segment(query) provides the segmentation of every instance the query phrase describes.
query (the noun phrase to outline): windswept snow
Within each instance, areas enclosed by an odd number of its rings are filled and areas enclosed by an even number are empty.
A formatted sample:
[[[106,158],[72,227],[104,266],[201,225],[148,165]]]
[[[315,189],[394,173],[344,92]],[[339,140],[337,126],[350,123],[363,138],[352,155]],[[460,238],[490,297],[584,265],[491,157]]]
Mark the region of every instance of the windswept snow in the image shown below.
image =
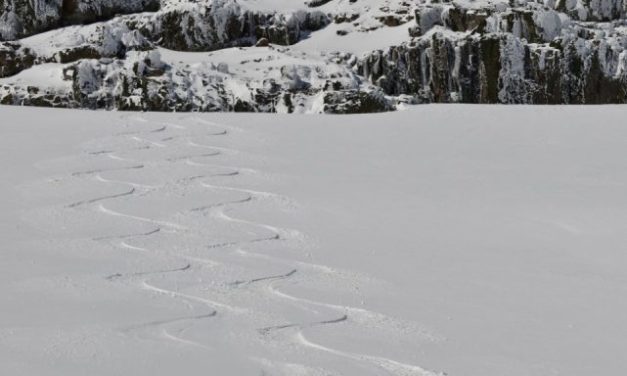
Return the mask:
[[[565,376],[620,375],[626,371],[627,331],[625,289],[626,237],[627,131],[622,124],[627,115],[626,107],[501,107],[423,106],[392,114],[364,116],[290,116],[109,113],[1,107],[0,234],[0,375],[266,375]]]

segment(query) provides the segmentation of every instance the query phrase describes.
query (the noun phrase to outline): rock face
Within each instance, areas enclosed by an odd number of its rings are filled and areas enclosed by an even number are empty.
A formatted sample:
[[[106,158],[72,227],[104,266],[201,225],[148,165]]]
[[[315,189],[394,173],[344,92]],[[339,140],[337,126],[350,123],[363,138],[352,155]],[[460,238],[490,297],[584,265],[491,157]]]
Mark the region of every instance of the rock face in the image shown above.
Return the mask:
[[[331,22],[327,15],[319,11],[297,11],[290,13],[262,12],[243,9],[236,0],[216,0],[208,2],[175,4],[166,5],[159,13],[138,17],[127,21],[130,27],[140,30],[142,34],[166,48],[181,51],[210,51],[229,47],[254,45],[258,39],[266,38],[270,43],[281,45],[291,45],[297,42],[308,33],[322,29]]]
[[[388,111],[394,109],[393,101],[386,97],[380,89],[372,86],[358,84],[359,79],[352,70],[341,64],[310,63],[309,59],[286,55],[276,50],[269,61],[292,61],[284,65],[258,73],[254,68],[259,62],[239,62],[246,70],[234,74],[228,64],[201,63],[201,66],[178,66],[167,64],[161,60],[161,55],[157,50],[142,51],[126,51],[124,58],[79,59],[73,63],[64,66],[62,74],[65,87],[57,90],[33,90],[33,86],[8,85],[0,86],[0,104],[51,106],[56,107],[100,109],[116,109],[126,111],[219,111],[256,112],[309,112],[313,107],[318,112],[341,113],[356,113]]]
[[[24,49],[17,43],[6,42],[8,43],[0,43],[0,77],[4,77],[11,76],[33,66],[35,61],[35,58],[28,48]]]
[[[566,38],[554,40],[550,45],[532,44],[508,34],[467,35],[462,37],[452,36],[442,32],[435,32],[414,42],[374,52],[359,61],[357,71],[391,95],[409,94],[414,96],[419,103],[437,102],[535,104],[562,104],[627,103],[627,56],[622,47],[626,42],[625,37],[601,39]]]
[[[160,0],[0,0],[0,40],[11,40],[28,36],[44,31],[72,24],[82,24],[109,19],[118,14],[127,14],[146,11],[156,11],[160,5]]]
[[[325,0],[304,2],[289,9],[278,9],[274,0],[50,0],[0,0],[0,103],[101,109],[176,111],[232,111],[356,113],[389,111],[404,103],[452,103],[565,104],[627,103],[627,0],[420,0],[414,3],[401,0]],[[42,82],[38,77],[50,77],[50,82]]]
[[[415,24],[409,29],[413,39],[405,43],[369,53],[358,62],[356,71],[390,95],[412,95],[418,103],[440,102],[530,104],[572,104],[627,103],[627,31],[624,26],[625,4],[620,0],[610,0],[603,2],[569,2],[567,9],[564,1],[558,4],[521,3],[513,8],[508,4],[485,5],[479,8],[464,8],[455,3],[430,3],[415,10]],[[602,23],[580,23],[577,19],[609,21]],[[570,11],[562,14],[554,9]]]

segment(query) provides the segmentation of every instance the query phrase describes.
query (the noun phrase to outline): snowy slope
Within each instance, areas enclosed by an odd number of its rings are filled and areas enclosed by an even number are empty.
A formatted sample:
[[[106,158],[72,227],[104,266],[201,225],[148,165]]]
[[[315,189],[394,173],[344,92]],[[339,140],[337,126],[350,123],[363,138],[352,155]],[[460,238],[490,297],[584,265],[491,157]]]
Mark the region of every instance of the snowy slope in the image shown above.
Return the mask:
[[[627,116],[625,107],[496,107],[424,106],[393,114],[362,116],[307,116],[132,114],[0,107],[2,135],[0,142],[0,236],[0,375],[344,375],[557,376],[621,375],[627,368],[623,354],[627,349],[625,285],[626,131],[621,121]]]

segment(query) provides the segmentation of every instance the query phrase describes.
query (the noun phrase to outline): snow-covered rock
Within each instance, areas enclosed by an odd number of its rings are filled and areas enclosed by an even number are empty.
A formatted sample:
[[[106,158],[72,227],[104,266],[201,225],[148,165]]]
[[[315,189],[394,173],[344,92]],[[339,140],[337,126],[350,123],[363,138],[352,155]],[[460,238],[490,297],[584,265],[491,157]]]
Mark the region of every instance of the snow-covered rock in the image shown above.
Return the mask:
[[[43,103],[58,106],[135,110],[194,111],[363,112],[395,109],[396,104],[439,102],[488,103],[627,103],[627,28],[624,21],[626,4],[623,0],[565,1],[420,0],[413,2],[398,0],[339,0],[300,2],[273,0],[163,0],[160,5],[147,1],[20,2],[16,0],[0,0],[0,35],[13,41],[0,42],[0,102],[15,104]],[[27,71],[44,64],[54,77],[62,77],[68,85],[52,85]],[[18,37],[50,28],[55,29],[23,39]],[[35,25],[25,28],[25,18]],[[96,19],[105,21],[83,25]]]
[[[147,11],[153,11],[159,8],[160,0],[0,0],[0,40],[9,40],[30,35],[62,26],[72,24],[82,24],[111,18],[117,14],[126,14]]]
[[[242,6],[235,0],[206,0],[198,2],[170,3],[166,5],[157,13],[143,15],[125,21],[133,28],[137,29],[163,47],[181,51],[210,51],[228,47],[253,45],[258,39],[265,38],[274,44],[289,45],[296,43],[308,33],[323,28],[331,21],[323,12],[299,10],[285,13],[275,11],[269,12],[251,10]]]
[[[514,103],[556,104],[561,103],[627,103],[627,75],[624,69],[627,56],[624,51],[627,44],[627,36],[623,34],[613,34],[600,38],[585,39],[572,35],[557,38],[549,44],[530,43],[509,33],[473,34],[458,34],[439,29],[415,41],[371,53],[359,61],[357,71],[391,95],[411,94],[420,102]]]

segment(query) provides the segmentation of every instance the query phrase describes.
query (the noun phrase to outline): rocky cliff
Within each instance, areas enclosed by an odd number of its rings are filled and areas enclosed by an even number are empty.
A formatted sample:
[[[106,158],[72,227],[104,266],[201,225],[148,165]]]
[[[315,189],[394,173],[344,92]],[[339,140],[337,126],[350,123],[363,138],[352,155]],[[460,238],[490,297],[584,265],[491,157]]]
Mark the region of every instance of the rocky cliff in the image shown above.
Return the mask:
[[[480,103],[577,104],[627,103],[627,25],[625,21],[627,3],[622,0],[471,1],[331,0],[284,4],[276,0],[218,0],[176,1],[92,0],[52,1],[0,0],[0,103],[10,104],[130,110],[306,112],[354,113],[392,110],[407,103],[453,102]]]
[[[534,3],[485,5],[477,9],[460,7],[457,3],[435,3],[416,9],[416,24],[410,31],[414,38],[406,43],[369,53],[358,62],[357,71],[391,95],[411,94],[418,103],[435,102],[559,104],[627,103],[627,52],[627,30],[624,25],[624,4],[617,0],[601,2],[577,3]],[[596,22],[582,22],[577,19],[592,20]]]

